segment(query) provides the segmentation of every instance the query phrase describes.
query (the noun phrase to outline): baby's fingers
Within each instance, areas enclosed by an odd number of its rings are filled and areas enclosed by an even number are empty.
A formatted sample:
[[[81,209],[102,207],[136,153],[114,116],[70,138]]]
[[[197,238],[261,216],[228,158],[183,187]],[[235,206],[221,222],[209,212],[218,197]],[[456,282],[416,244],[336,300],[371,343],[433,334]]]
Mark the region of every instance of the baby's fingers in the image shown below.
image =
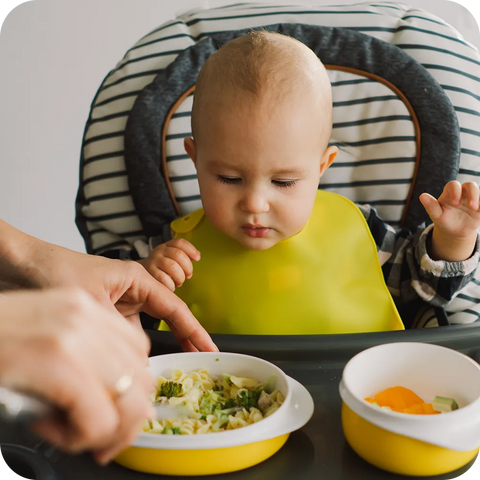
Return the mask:
[[[149,272],[155,279],[166,287],[173,292],[175,291],[175,283],[171,276],[156,266],[153,267],[149,268]]]
[[[183,268],[181,264],[167,255],[172,255],[170,251],[173,249],[169,248],[165,253],[165,257],[164,255],[157,264],[157,267],[161,269],[165,273],[170,276],[173,281],[175,286],[180,287],[185,281],[186,277],[186,273]],[[190,262],[190,271],[192,270],[191,263],[187,257],[188,262]]]
[[[447,183],[440,197],[439,198],[439,202],[443,204],[449,204],[453,206],[453,207],[457,207],[461,205],[462,201],[462,185],[457,181],[452,181]]]
[[[473,210],[477,211],[479,208],[479,195],[480,197],[479,186],[474,182],[467,182],[462,185],[462,198],[464,202],[465,206],[466,206]]]
[[[172,247],[180,250],[184,252],[191,260],[196,261],[200,261],[200,252],[187,240],[182,238],[179,238],[168,241],[166,244],[168,247]]]
[[[165,251],[164,256],[180,266],[184,274],[183,278],[179,278],[181,285],[186,278],[191,278],[193,273],[193,266],[192,261],[188,255],[184,251],[177,248],[172,247],[168,247]],[[178,274],[174,279],[177,281]],[[178,282],[176,286],[179,286]]]
[[[433,221],[442,216],[443,210],[439,203],[434,197],[427,193],[423,193],[420,197],[420,200],[425,209],[432,220]]]

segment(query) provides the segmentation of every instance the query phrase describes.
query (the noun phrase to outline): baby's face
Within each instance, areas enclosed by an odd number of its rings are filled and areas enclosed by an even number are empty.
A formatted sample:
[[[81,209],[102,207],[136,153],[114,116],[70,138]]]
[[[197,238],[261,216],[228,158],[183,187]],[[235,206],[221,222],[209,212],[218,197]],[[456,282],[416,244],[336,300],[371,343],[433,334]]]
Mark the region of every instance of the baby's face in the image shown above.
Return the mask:
[[[249,249],[264,250],[300,232],[306,224],[311,214],[321,174],[334,159],[336,151],[335,147],[323,151],[325,141],[322,137],[322,122],[317,109],[314,113],[306,100],[296,101],[267,108],[248,100],[243,103],[210,105],[203,113],[200,130],[196,135],[195,143],[192,139],[185,139],[185,148],[196,164],[201,196],[206,216],[217,229]]]

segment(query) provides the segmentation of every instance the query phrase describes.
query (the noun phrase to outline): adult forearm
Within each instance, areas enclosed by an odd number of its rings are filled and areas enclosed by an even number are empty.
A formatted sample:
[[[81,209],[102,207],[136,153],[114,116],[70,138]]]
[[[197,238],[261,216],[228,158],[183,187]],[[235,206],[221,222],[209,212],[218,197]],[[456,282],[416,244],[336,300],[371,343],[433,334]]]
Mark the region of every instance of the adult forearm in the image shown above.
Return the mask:
[[[75,282],[68,282],[62,281],[62,253],[71,251],[38,239],[18,230],[4,221],[0,219],[0,290],[9,290],[23,288],[45,288],[53,286],[74,284]]]
[[[38,241],[34,238],[16,229],[0,219],[0,290],[8,290],[22,288],[37,288],[41,285],[34,275],[29,274],[29,270],[33,267],[33,261],[32,254],[34,246]]]

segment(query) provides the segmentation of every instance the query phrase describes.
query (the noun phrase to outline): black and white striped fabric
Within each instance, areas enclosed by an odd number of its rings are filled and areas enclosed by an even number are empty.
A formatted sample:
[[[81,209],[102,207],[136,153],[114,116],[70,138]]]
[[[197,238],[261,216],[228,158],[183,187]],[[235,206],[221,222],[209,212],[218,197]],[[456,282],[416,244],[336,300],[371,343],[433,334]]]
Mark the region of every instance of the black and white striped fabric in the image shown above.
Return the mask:
[[[81,183],[77,200],[77,222],[90,253],[103,253],[117,249],[131,250],[136,242],[145,243],[147,239],[130,194],[124,156],[124,135],[127,119],[137,97],[182,51],[206,37],[217,33],[282,23],[297,23],[345,28],[370,35],[399,47],[424,66],[443,88],[455,108],[460,126],[461,150],[459,181],[478,180],[480,173],[478,139],[480,135],[480,54],[476,48],[464,40],[456,30],[441,19],[425,11],[390,2],[379,2],[353,5],[308,7],[276,6],[269,4],[242,4],[207,10],[181,17],[158,28],[141,39],[106,77],[93,102],[89,120],[86,126],[82,151]],[[395,226],[399,223],[406,201],[413,175],[417,150],[413,124],[404,103],[388,87],[368,78],[332,69],[329,73],[333,85],[334,103],[334,128],[332,141],[342,147],[338,159],[322,179],[321,187],[338,192],[359,203],[368,203],[376,207],[381,217]],[[190,113],[192,99],[190,95],[177,109],[170,122],[167,134],[167,170],[174,194],[182,215],[201,207],[195,171],[183,148],[183,137],[190,133]],[[469,323],[475,314],[476,297],[480,297],[480,285],[459,294],[451,312],[468,312],[453,320],[458,323]]]

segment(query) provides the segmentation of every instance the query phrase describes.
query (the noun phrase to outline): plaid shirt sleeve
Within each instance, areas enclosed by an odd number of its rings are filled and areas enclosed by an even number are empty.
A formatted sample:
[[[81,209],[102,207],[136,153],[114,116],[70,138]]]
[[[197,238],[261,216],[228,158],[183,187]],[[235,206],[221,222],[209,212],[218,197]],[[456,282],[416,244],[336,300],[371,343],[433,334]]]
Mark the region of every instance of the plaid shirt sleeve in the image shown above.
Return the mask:
[[[427,250],[427,241],[434,225],[421,224],[414,233],[404,229],[396,230],[381,219],[373,207],[367,205],[357,205],[364,215],[376,244],[379,257],[386,283],[393,297],[398,305],[405,305],[419,298],[434,306],[445,307],[460,290],[474,279],[479,260],[480,250],[480,241],[478,235],[475,249],[471,257],[461,262],[451,262],[440,260],[432,260]]]

